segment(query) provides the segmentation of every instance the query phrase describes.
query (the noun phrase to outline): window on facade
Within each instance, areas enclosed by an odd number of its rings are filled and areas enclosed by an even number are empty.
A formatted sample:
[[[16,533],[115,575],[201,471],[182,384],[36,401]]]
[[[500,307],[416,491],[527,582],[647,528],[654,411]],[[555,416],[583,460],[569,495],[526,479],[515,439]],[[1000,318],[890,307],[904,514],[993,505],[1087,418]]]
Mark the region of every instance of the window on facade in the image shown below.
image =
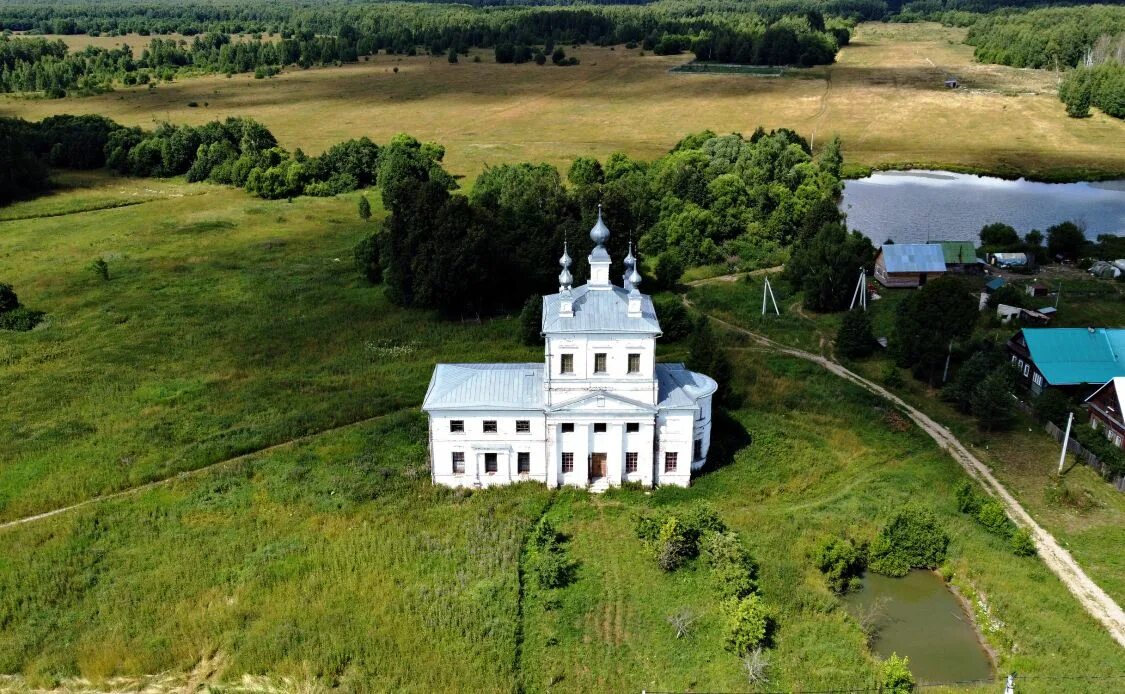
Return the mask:
[[[677,468],[677,464],[678,454],[675,452],[666,452],[665,455],[664,472],[675,472]]]
[[[530,433],[530,420],[516,420],[516,433]]]
[[[640,372],[640,353],[632,353],[628,355],[628,373],[635,374]]]
[[[530,472],[530,452],[518,452],[517,457],[517,472],[522,474]]]
[[[607,357],[606,353],[595,353],[594,358],[594,373],[605,373],[607,369]]]
[[[560,373],[565,374],[570,374],[574,373],[574,354],[562,354],[560,357]]]
[[[574,432],[574,423],[561,423],[561,429],[562,433],[570,433]]]
[[[465,471],[465,456],[464,452],[452,452],[452,466],[454,474],[463,474]]]
[[[497,433],[497,424],[496,420],[485,420],[483,423],[483,433]]]
[[[634,452],[627,452],[625,458],[625,473],[635,473],[638,469],[638,453]]]
[[[566,473],[573,472],[574,466],[574,454],[571,452],[562,452],[562,472]]]
[[[464,420],[450,420],[450,433],[464,433]]]
[[[698,460],[702,459],[702,440],[694,440],[693,451],[693,459]]]
[[[1033,381],[1035,385],[1042,385],[1043,381],[1042,377],[1039,373],[1035,373],[1033,376]]]
[[[498,468],[498,462],[497,464],[498,454],[496,453],[485,453],[485,473],[496,473]]]
[[[1029,364],[1024,364],[1023,369],[1023,377],[1027,377],[1029,373]]]
[[[606,423],[594,423],[593,429],[595,433],[603,433],[607,431],[607,427]]]
[[[639,432],[639,423],[635,422],[631,422],[626,424],[626,433],[635,433]]]

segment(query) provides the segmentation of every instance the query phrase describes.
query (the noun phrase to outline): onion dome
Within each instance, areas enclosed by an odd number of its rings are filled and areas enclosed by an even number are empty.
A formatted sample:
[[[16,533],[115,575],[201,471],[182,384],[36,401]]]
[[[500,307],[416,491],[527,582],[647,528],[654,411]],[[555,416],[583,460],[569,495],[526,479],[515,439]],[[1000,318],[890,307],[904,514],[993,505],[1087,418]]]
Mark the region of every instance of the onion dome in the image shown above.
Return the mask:
[[[566,244],[564,242],[564,253],[560,259],[559,262],[562,267],[562,270],[559,276],[560,291],[571,288],[573,278],[569,270],[572,261],[568,253]]]
[[[598,217],[596,223],[590,232],[590,238],[595,242],[596,246],[601,247],[609,237],[610,231],[603,221],[601,204],[598,205]]]
[[[636,260],[632,253],[631,240],[630,242],[628,255],[624,258],[623,262],[625,270],[623,277],[624,289],[632,289],[630,277],[635,272]]]
[[[641,276],[635,267],[634,267],[628,279],[630,285],[630,289],[635,291],[639,291],[638,287],[642,281],[642,277]]]

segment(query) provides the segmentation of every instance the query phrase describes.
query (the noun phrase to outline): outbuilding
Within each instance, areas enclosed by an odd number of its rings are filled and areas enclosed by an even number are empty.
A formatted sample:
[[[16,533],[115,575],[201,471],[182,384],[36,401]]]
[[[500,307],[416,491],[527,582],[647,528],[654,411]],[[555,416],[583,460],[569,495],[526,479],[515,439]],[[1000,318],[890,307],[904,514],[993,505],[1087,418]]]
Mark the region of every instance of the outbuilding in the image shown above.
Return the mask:
[[[1085,405],[1089,412],[1091,427],[1096,430],[1101,429],[1108,440],[1117,447],[1125,449],[1125,377],[1115,377],[1096,391],[1085,401]]]
[[[952,273],[967,274],[978,274],[982,272],[983,268],[976,255],[976,249],[971,241],[930,241],[931,244],[941,246],[947,271]]]
[[[947,270],[941,246],[932,244],[885,244],[880,248],[875,261],[875,278],[887,288],[905,288],[922,286],[929,281],[945,274]]]
[[[1026,294],[1033,297],[1046,296],[1049,292],[1049,288],[1046,286],[1039,283],[1033,283],[1026,285],[1025,290]]]
[[[999,252],[989,254],[988,259],[990,264],[999,268],[1020,268],[1027,267],[1030,263],[1029,257],[1026,253],[1018,252]]]

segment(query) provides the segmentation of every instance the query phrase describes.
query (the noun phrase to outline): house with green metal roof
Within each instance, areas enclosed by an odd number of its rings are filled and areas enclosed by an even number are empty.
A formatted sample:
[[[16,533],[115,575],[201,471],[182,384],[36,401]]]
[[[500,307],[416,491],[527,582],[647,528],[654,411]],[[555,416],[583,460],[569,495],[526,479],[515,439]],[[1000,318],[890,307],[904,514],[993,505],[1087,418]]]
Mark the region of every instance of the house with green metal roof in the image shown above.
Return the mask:
[[[1117,377],[1125,376],[1125,329],[1113,328],[1024,328],[1006,343],[1012,364],[1016,367],[1024,385],[1037,395],[1050,386],[1079,392],[1083,397],[1089,394],[1091,386],[1098,387]]]
[[[947,271],[965,274],[983,272],[983,264],[979,262],[974,244],[969,241],[930,241],[934,245],[939,245],[942,251]]]

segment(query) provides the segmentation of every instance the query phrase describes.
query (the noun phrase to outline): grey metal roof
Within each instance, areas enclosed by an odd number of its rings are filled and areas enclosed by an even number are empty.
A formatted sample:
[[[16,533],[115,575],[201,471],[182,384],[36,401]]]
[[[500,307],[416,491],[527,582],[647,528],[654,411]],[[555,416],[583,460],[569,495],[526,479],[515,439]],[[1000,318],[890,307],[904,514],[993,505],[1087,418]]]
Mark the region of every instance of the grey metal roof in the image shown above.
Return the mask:
[[[658,408],[663,409],[692,408],[696,406],[699,398],[712,394],[718,389],[717,382],[705,375],[688,370],[682,363],[659,363],[655,365],[658,384]]]
[[[935,244],[886,244],[881,247],[881,251],[887,272],[946,272],[946,266],[942,246]]]
[[[435,369],[422,406],[423,410],[459,409],[468,410],[484,409],[493,410],[543,410],[543,363],[504,363],[498,364],[438,364]]]
[[[571,290],[574,313],[573,317],[559,317],[560,293],[544,296],[541,327],[543,333],[601,333],[605,332],[659,334],[661,330],[651,298],[642,294],[641,317],[628,316],[628,291],[615,285],[605,288],[591,289],[587,284]]]

